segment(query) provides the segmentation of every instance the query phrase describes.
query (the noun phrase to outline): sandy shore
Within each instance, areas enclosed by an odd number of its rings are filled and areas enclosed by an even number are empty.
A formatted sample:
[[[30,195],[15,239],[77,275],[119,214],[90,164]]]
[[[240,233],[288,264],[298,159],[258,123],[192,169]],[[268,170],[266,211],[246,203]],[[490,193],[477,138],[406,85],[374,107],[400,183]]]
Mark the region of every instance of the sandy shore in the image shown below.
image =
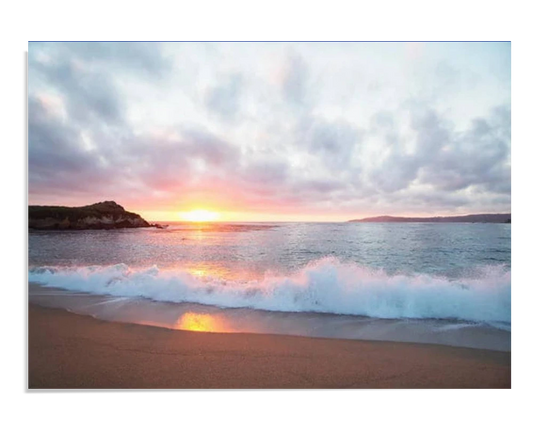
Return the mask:
[[[180,331],[140,325],[102,321],[56,309],[45,308],[29,304],[28,385],[30,389],[37,388],[509,388],[511,384],[511,353],[434,345],[388,342],[323,339],[289,336],[252,334],[220,334]]]

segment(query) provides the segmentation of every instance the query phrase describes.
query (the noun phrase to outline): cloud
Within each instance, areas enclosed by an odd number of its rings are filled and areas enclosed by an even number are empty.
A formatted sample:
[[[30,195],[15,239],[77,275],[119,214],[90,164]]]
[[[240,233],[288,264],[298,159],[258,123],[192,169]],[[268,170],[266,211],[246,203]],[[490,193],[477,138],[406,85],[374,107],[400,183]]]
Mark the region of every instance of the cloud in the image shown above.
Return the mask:
[[[64,100],[70,120],[86,124],[91,122],[98,127],[103,123],[110,127],[124,127],[127,106],[120,87],[121,81],[135,77],[139,80],[149,79],[156,82],[170,72],[170,62],[163,56],[160,45],[151,43],[133,43],[74,42],[70,43],[31,43],[29,53],[29,83],[30,91],[52,92],[59,95]]]
[[[81,204],[101,197],[138,205],[174,206],[203,199],[251,211],[317,213],[369,214],[498,211],[510,210],[511,175],[510,160],[510,100],[505,73],[485,78],[483,64],[471,63],[468,55],[477,45],[462,45],[463,56],[426,44],[414,59],[402,59],[410,66],[416,59],[417,71],[403,74],[417,80],[403,81],[397,76],[405,66],[398,62],[395,46],[368,47],[357,44],[326,45],[298,44],[266,45],[212,44],[208,47],[190,44],[114,43],[30,44],[29,61],[28,141],[30,202],[61,201],[78,194]],[[485,49],[492,65],[501,54],[499,46],[492,58]],[[481,76],[474,89],[468,86],[472,76]]]
[[[60,62],[48,65],[34,65],[29,80],[33,79],[33,74],[40,74],[43,79],[64,99],[70,119],[76,121],[88,121],[105,122],[111,125],[122,123],[122,108],[120,99],[113,84],[106,73],[96,73],[77,65],[69,60]]]
[[[282,80],[282,88],[286,101],[295,105],[303,105],[307,100],[307,78],[308,80],[307,68],[302,57],[296,54],[293,54],[288,57],[286,64]]]
[[[239,112],[240,106],[239,102],[243,84],[240,75],[233,75],[223,79],[221,83],[209,89],[206,95],[206,108],[218,115],[223,119],[232,121]]]
[[[93,66],[98,69],[119,70],[152,77],[159,77],[171,71],[172,61],[163,54],[163,45],[159,43],[145,42],[30,42],[29,59],[33,65],[40,64],[50,64],[72,60]]]
[[[444,139],[432,151],[431,158],[425,166],[421,178],[422,182],[430,184],[439,190],[452,191],[460,190],[470,187],[476,187],[489,192],[497,192],[510,193],[511,180],[510,175],[510,110],[505,107],[496,107],[487,118],[474,118],[466,131],[456,133]]]
[[[104,168],[100,162],[98,153],[90,151],[84,148],[80,130],[62,121],[47,108],[45,103],[37,98],[30,96],[28,104],[29,114],[29,171],[30,191],[35,188],[67,189],[85,187],[89,188],[94,186],[94,181],[100,177]],[[72,181],[73,177],[79,181]]]

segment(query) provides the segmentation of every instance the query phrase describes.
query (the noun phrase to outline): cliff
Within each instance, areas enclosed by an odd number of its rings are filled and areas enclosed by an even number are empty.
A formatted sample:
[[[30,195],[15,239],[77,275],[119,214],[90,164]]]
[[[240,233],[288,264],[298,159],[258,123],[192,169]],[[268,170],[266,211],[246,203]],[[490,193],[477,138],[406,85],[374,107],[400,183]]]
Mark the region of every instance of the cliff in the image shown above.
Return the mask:
[[[511,216],[510,212],[505,214],[476,214],[461,216],[430,217],[405,217],[383,216],[374,217],[359,219],[349,220],[349,222],[377,222],[384,223],[407,222],[427,222],[436,223],[440,222],[445,223],[472,222],[471,223],[511,223]]]
[[[48,206],[28,206],[28,222],[30,229],[65,230],[104,229],[148,227],[152,226],[139,215],[125,210],[124,208],[113,201],[107,201],[80,207]]]

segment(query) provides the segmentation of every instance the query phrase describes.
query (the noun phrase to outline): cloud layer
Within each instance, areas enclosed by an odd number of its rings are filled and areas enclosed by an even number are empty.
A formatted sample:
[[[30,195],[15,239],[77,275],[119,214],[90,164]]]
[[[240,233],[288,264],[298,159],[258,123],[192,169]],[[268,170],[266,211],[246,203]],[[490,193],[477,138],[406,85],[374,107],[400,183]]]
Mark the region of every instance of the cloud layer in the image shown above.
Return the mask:
[[[285,216],[339,219],[378,214],[446,214],[509,211],[511,196],[510,157],[510,45],[505,43],[440,44],[312,43],[31,43],[29,51],[29,203],[83,204],[110,198],[138,211],[167,213],[197,206],[212,207],[256,219]]]

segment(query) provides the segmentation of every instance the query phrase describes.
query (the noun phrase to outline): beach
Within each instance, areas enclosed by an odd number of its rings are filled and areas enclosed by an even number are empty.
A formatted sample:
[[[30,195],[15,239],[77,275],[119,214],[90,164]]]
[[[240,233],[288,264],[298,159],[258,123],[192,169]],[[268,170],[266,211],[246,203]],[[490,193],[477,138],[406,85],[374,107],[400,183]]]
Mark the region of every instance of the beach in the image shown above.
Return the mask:
[[[349,42],[147,43],[31,42],[27,48],[27,175],[26,188],[28,341],[29,388],[171,389],[354,388],[510,388],[512,353],[511,47],[509,41],[474,43]]]
[[[330,389],[351,388],[511,388],[511,352],[505,352],[427,344],[332,339],[279,335],[228,333],[211,333],[175,330],[144,325],[104,321],[63,310],[28,304],[28,388],[33,389],[263,389],[290,388],[298,389],[315,388]]]

